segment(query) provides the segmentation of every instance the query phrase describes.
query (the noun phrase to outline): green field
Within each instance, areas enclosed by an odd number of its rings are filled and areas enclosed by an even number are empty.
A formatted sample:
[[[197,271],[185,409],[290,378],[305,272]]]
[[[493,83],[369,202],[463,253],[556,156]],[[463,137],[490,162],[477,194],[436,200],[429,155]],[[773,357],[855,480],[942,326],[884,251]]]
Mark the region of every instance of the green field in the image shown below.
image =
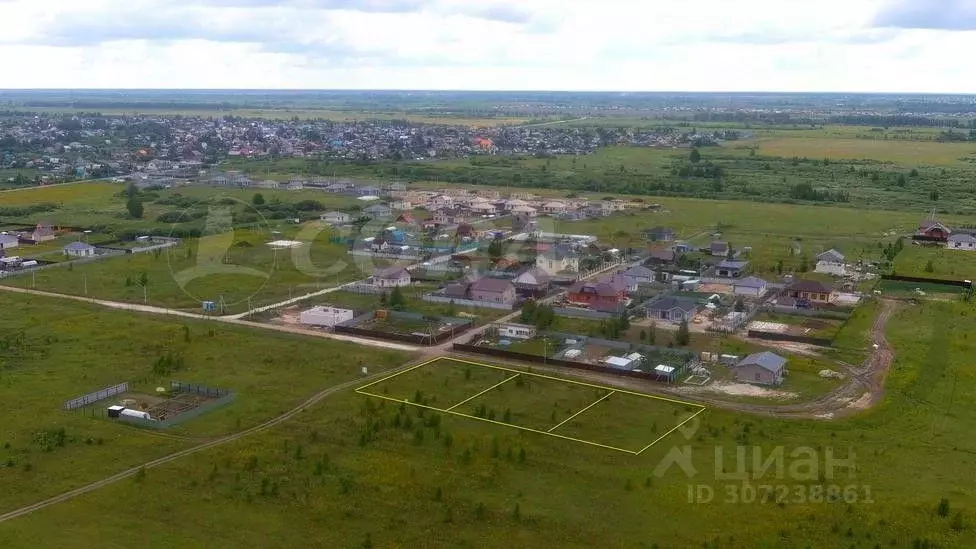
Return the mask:
[[[976,161],[976,144],[927,142],[896,140],[805,137],[787,137],[758,141],[759,152],[764,155],[790,158],[795,156],[816,159],[865,159],[907,165],[942,165],[951,166],[970,165]]]
[[[782,420],[746,416],[710,408],[690,430],[635,456],[460,417],[432,414],[348,391],[267,432],[169,464],[77,498],[0,525],[0,545],[14,548],[58,545],[67,539],[80,546],[122,547],[130,545],[133,531],[156,544],[185,547],[238,546],[288,547],[312,545],[329,547],[374,546],[563,547],[626,546],[754,548],[759,547],[970,547],[976,544],[976,498],[959,483],[973,468],[976,379],[969,368],[975,344],[963,336],[976,327],[972,306],[959,303],[929,303],[901,310],[887,330],[897,356],[883,405],[844,421]],[[801,447],[819,457],[816,474],[788,459],[782,475],[745,463],[742,478],[727,478],[736,471],[736,447],[758,448],[766,457],[779,448],[787,455]],[[58,457],[70,452],[96,452],[95,447],[71,444],[44,456],[29,473],[18,467],[3,471],[17,479],[47,470],[60,474],[70,466]],[[677,466],[654,473],[671,448],[688,444],[694,470],[690,478]],[[856,471],[839,468],[828,477],[823,466],[828,447],[841,459],[854,456]],[[712,500],[689,500],[689,486],[712,488]],[[941,497],[948,499],[946,517],[936,513]],[[785,493],[763,491],[764,485],[787,488]],[[170,442],[152,439],[157,452]],[[607,429],[617,429],[615,418],[607,416]],[[142,512],[127,513],[136,504]]]
[[[953,250],[940,246],[908,246],[895,258],[894,271],[897,275],[955,280],[976,280],[976,254],[962,250]]]
[[[190,320],[178,321],[102,309],[81,303],[0,292],[0,308],[18,313],[2,315],[0,325],[0,398],[5,404],[0,426],[0,464],[5,488],[0,495],[0,509],[10,510],[210,438],[249,428],[290,409],[324,387],[357,377],[361,364],[379,372],[408,358],[402,353],[343,343]],[[158,385],[167,385],[171,379],[230,389],[238,394],[235,402],[164,432],[138,429],[99,417],[87,417],[83,411],[63,413],[61,402],[128,380],[135,391],[152,394]],[[63,445],[51,449],[40,442],[41,435],[63,428],[69,440]],[[166,356],[182,359],[182,366],[169,371],[153,369],[159,359]]]

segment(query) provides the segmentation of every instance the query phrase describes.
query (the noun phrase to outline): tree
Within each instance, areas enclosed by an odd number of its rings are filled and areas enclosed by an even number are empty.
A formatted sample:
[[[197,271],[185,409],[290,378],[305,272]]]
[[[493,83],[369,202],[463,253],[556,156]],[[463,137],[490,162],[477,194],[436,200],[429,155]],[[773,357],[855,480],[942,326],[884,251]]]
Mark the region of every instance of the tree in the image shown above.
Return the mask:
[[[648,336],[648,334],[646,330],[641,330],[640,334],[639,335],[639,339],[642,343],[646,343]]]
[[[740,296],[735,300],[734,307],[734,311],[737,312],[744,312],[745,308],[744,299]]]
[[[687,320],[682,320],[681,324],[680,324],[675,336],[675,344],[682,346],[687,346],[690,342],[690,334],[688,325]]]
[[[950,512],[950,506],[949,501],[946,497],[941,498],[937,508],[937,514],[941,517],[947,517]]]
[[[647,335],[647,345],[654,345],[656,341],[656,325],[652,322],[649,327]]]
[[[401,310],[405,307],[406,303],[405,297],[403,296],[401,288],[398,286],[393,288],[388,301],[391,308],[395,310]]]
[[[128,199],[126,206],[129,216],[135,219],[142,219],[144,212],[143,204],[137,197],[133,197]]]
[[[938,201],[940,197],[940,193],[937,189],[933,189],[929,194],[929,197],[931,201]]]
[[[252,198],[252,204],[256,206],[264,205],[265,203],[265,199],[262,193],[256,193]]]
[[[925,272],[929,273],[933,273],[935,270],[934,264],[932,260],[928,260],[928,261],[925,266]]]
[[[690,161],[694,164],[698,164],[701,160],[701,156],[700,152],[696,149],[692,149],[691,153],[690,154]]]
[[[148,276],[146,272],[141,272],[143,273],[140,273],[139,281],[139,285],[143,287],[147,286],[149,281]]]
[[[502,242],[499,240],[493,240],[489,245],[488,250],[489,258],[493,264],[498,262],[502,255],[503,251]]]

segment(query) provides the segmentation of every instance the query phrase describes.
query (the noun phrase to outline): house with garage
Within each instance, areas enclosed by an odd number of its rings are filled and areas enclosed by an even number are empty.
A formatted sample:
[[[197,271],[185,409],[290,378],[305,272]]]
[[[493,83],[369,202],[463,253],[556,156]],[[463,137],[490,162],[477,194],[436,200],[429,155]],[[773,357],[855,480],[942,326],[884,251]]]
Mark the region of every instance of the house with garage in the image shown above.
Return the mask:
[[[76,241],[77,242],[72,242],[62,248],[64,253],[67,257],[75,258],[92,257],[96,255],[96,248],[84,242]]]
[[[687,322],[691,322],[694,316],[697,314],[701,307],[695,300],[677,296],[663,296],[656,299],[644,306],[646,316],[653,319],[679,323],[683,321]]]
[[[770,351],[765,351],[749,355],[737,363],[733,368],[736,380],[740,382],[772,386],[780,385],[784,378],[787,359]]]
[[[833,299],[833,290],[827,287],[818,281],[808,280],[796,280],[786,288],[785,293],[796,301],[797,306],[803,306],[811,304],[829,304]]]
[[[670,228],[658,226],[644,231],[645,238],[649,241],[656,242],[669,242],[675,240],[675,232]]]
[[[846,267],[845,256],[835,249],[831,249],[822,253],[817,256],[817,263],[815,268],[815,272],[829,274],[837,276],[844,276],[846,273]]]
[[[969,251],[976,250],[976,237],[970,234],[964,233],[957,233],[948,237],[946,248],[954,250],[967,250]]]
[[[724,278],[739,278],[745,273],[748,267],[749,263],[748,261],[731,260],[722,260],[716,267],[716,276]]]
[[[467,291],[471,299],[477,301],[483,301],[497,303],[514,304],[517,298],[515,286],[511,281],[503,279],[486,277],[482,277],[471,284]]]
[[[751,276],[732,281],[732,290],[734,295],[739,296],[757,298],[763,297],[767,291],[767,282],[760,278]]]
[[[395,266],[387,268],[380,268],[374,269],[372,277],[369,280],[371,284],[382,288],[389,288],[407,286],[411,283],[411,276],[409,272],[406,268],[399,266]]]

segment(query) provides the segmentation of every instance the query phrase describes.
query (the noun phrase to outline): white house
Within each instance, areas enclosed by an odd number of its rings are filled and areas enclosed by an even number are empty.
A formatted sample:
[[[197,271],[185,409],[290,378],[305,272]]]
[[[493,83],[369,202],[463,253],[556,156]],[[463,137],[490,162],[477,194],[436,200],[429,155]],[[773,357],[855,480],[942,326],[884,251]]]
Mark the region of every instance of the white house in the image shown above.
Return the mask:
[[[326,212],[320,216],[321,221],[333,226],[344,225],[352,222],[352,216],[344,212],[338,211]]]
[[[818,255],[817,260],[818,260],[814,272],[830,274],[837,276],[844,276],[846,272],[845,256],[834,249],[832,249]]]
[[[960,233],[958,234],[954,234],[948,237],[947,244],[947,249],[960,250],[976,250],[976,237],[970,234]]]
[[[753,277],[748,277],[741,279],[736,279],[732,281],[732,286],[733,294],[738,296],[753,297],[762,297],[767,291],[767,282],[761,278]]]
[[[403,267],[396,266],[383,269],[379,268],[375,269],[371,278],[372,284],[380,287],[387,288],[406,286],[411,283],[411,277],[409,271]]]
[[[568,271],[579,272],[579,257],[575,252],[556,246],[547,251],[546,253],[537,255],[536,262],[536,266],[551,275],[564,271]]]
[[[500,338],[525,339],[530,339],[536,335],[537,331],[535,326],[513,323],[506,323],[502,324],[497,324],[498,334]]]
[[[77,241],[64,246],[63,250],[65,254],[70,257],[90,257],[96,255],[95,247],[83,242]]]
[[[317,306],[300,313],[300,323],[307,325],[324,326],[331,327],[343,322],[350,320],[354,317],[354,311],[350,309],[344,309],[321,306]]]

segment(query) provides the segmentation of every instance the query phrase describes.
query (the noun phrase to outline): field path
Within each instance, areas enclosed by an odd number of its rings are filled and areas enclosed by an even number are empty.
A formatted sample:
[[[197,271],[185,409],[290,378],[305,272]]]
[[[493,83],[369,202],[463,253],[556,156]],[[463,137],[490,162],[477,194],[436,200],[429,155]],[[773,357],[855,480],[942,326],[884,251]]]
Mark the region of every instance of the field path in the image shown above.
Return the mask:
[[[199,452],[238,440],[242,438],[268,429],[290,419],[329,396],[341,391],[374,381],[411,367],[422,361],[416,360],[392,369],[348,381],[323,389],[293,409],[263,423],[243,431],[211,440],[128,469],[103,479],[24,507],[0,514],[0,523],[24,516],[33,512],[74,498],[120,481],[136,474],[141,470],[160,466]]]

